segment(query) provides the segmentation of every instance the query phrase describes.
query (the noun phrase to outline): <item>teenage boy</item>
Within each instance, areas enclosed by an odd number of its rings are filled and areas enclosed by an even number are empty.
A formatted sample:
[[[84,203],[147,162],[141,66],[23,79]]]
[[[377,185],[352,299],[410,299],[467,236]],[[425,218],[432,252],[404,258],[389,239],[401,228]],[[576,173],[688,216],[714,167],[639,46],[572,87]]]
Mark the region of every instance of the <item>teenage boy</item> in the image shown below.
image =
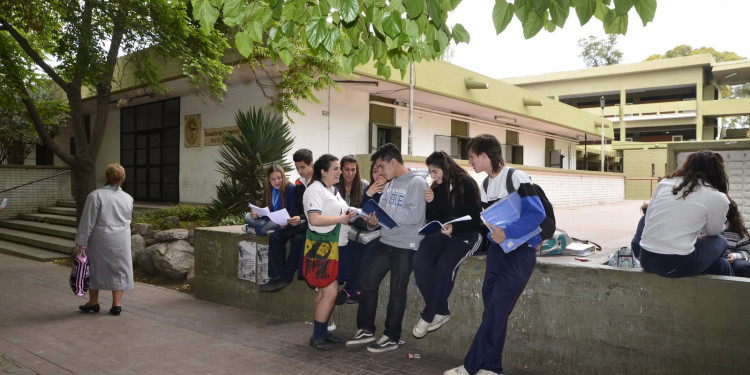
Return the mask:
[[[537,235],[527,242],[509,253],[505,253],[499,245],[504,239],[522,237],[538,227],[545,218],[545,211],[531,184],[530,176],[517,169],[512,175],[512,183],[521,198],[520,219],[503,229],[490,225],[494,232],[490,235],[491,243],[487,253],[485,277],[482,288],[484,311],[480,325],[462,366],[446,371],[443,375],[503,374],[502,355],[506,335],[508,318],[513,309],[517,299],[524,289],[533,271],[536,260],[536,247],[541,244],[541,237]],[[493,135],[483,134],[471,139],[467,145],[470,163],[476,172],[486,172],[490,178],[487,188],[481,187],[480,194],[483,207],[486,208],[496,201],[508,195],[506,185],[508,170],[505,166],[500,144]]]
[[[379,206],[399,225],[389,229],[382,227],[380,238],[361,275],[360,279],[362,291],[357,313],[357,321],[358,331],[352,340],[346,343],[350,347],[368,344],[367,350],[376,353],[397,349],[402,329],[402,322],[406,306],[407,289],[412,268],[412,260],[422,238],[417,232],[425,223],[425,203],[424,194],[428,186],[423,174],[407,169],[404,164],[399,149],[391,143],[382,146],[372,155],[371,159],[378,173],[382,173],[388,181],[379,200]],[[381,339],[375,342],[375,321],[380,283],[390,271],[390,290],[383,335]],[[369,226],[374,227],[379,223],[377,217],[372,213],[367,220]]]
[[[287,225],[269,235],[269,282],[260,286],[260,290],[264,292],[275,292],[281,290],[293,281],[295,272],[298,267],[304,247],[307,224],[303,204],[303,197],[305,190],[313,175],[313,156],[311,151],[303,148],[296,151],[293,155],[294,166],[300,177],[295,182],[295,213],[288,221]],[[287,242],[291,239],[289,255],[285,260]]]

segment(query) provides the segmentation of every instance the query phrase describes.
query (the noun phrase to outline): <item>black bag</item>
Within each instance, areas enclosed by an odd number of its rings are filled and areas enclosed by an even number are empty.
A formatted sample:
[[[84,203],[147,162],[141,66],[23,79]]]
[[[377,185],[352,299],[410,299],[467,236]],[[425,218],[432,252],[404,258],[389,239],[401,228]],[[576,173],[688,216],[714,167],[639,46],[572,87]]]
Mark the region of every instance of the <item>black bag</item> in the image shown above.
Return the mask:
[[[556,229],[556,222],[553,207],[546,196],[546,194],[540,186],[532,183],[531,185],[541,202],[545,211],[546,216],[542,223],[539,226],[541,230],[540,234],[542,241],[553,237]],[[516,191],[512,181],[512,175],[516,169],[509,166],[509,168],[506,179],[506,189],[509,195],[510,194]],[[489,177],[486,177],[483,183],[483,188],[486,193],[489,183]]]

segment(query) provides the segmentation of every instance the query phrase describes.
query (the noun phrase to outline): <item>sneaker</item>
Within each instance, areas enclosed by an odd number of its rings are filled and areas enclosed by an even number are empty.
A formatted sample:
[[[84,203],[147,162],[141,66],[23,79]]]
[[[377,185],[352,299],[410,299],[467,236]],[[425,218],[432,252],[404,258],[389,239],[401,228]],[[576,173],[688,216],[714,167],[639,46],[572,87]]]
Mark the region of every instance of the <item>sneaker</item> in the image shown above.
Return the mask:
[[[243,232],[248,233],[248,229],[249,227],[246,223],[242,228]]]
[[[397,349],[399,347],[398,340],[394,340],[384,334],[377,342],[371,344],[367,347],[367,351],[374,353],[379,353]]]
[[[347,341],[346,344],[347,347],[355,347],[373,342],[375,341],[375,337],[373,333],[365,329],[359,329],[352,340]]]
[[[319,350],[326,351],[331,350],[332,348],[330,344],[325,340],[325,338],[317,340],[315,340],[311,337],[309,341],[309,345],[314,348]]]
[[[463,365],[462,366],[451,369],[444,372],[443,375],[470,375]]]
[[[346,341],[344,339],[339,337],[332,334],[328,334],[328,336],[324,337],[324,340],[329,343],[338,344],[342,344]]]
[[[343,289],[338,292],[335,302],[335,305],[342,305],[346,303],[348,298],[348,293],[344,290]]]
[[[450,315],[442,315],[436,314],[434,317],[433,321],[431,322],[427,328],[427,332],[432,332],[438,329],[444,325],[450,319]]]
[[[431,323],[424,321],[426,320],[420,319],[414,327],[412,333],[415,338],[422,338],[429,332],[428,327],[429,327]]]
[[[282,278],[276,278],[278,279],[273,279],[267,283],[260,286],[260,292],[275,292],[279,291],[291,283],[287,280]]]

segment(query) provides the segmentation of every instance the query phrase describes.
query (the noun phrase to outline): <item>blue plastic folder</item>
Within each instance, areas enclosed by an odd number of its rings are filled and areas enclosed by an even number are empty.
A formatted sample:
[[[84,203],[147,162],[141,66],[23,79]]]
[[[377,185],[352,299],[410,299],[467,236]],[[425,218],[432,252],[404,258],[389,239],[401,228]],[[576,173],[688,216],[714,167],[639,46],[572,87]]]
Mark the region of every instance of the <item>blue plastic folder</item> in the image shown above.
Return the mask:
[[[482,220],[492,233],[494,230],[487,224],[489,223],[497,227],[505,229],[511,224],[515,222],[520,218],[521,202],[521,198],[516,191],[499,200],[483,211],[480,215]],[[512,239],[508,238],[500,244],[501,248],[507,253],[514,250],[542,231],[538,226],[536,229],[521,237]]]
[[[394,227],[399,226],[373,199],[369,199],[362,207],[362,212],[368,215],[374,211],[378,219],[378,224],[383,227],[387,229],[391,229]]]

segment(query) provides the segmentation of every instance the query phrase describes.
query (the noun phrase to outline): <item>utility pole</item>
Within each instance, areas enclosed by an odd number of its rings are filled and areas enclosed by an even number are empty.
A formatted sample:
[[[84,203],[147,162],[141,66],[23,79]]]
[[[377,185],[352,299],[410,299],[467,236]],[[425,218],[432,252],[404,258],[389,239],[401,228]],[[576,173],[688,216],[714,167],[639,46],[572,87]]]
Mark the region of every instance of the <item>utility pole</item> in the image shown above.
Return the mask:
[[[602,95],[600,99],[601,115],[601,151],[600,155],[601,159],[601,172],[604,172],[605,150],[605,137],[604,139],[605,130],[604,115],[605,99]]]

